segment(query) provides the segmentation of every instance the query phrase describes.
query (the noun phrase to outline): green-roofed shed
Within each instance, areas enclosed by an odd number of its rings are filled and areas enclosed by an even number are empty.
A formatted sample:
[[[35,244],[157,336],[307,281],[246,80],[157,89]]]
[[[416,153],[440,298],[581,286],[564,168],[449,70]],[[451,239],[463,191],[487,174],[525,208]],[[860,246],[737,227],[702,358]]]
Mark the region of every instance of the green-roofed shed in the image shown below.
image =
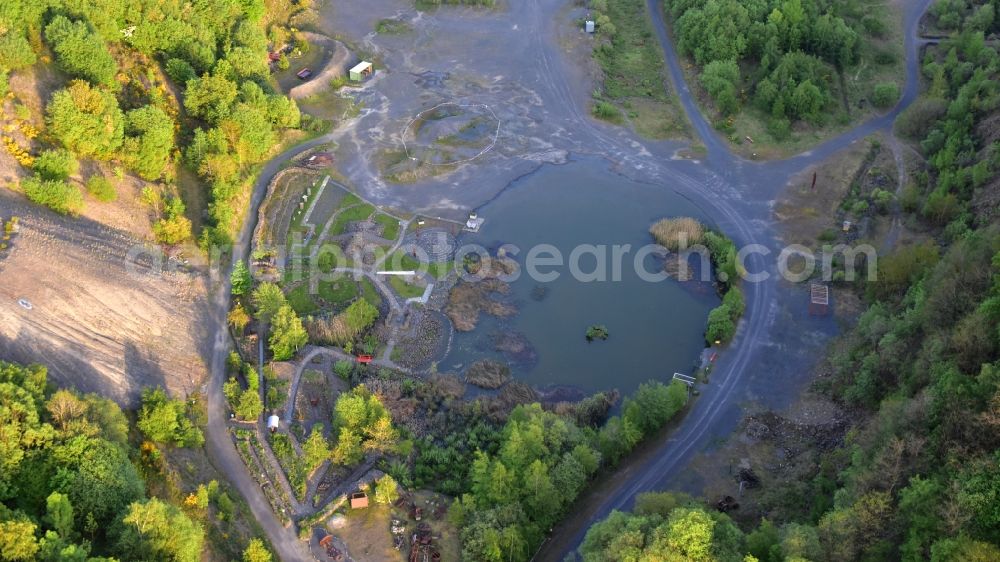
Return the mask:
[[[360,82],[371,76],[373,72],[372,62],[362,61],[349,70],[349,77],[351,81]]]

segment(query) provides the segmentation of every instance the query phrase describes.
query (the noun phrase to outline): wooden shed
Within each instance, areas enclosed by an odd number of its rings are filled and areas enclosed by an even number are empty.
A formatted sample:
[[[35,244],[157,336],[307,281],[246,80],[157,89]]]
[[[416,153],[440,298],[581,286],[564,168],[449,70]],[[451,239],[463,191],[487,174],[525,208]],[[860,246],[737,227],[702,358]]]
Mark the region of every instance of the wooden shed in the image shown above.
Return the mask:
[[[363,492],[355,492],[350,498],[350,505],[352,509],[360,509],[367,508],[369,504],[369,500],[367,495]]]

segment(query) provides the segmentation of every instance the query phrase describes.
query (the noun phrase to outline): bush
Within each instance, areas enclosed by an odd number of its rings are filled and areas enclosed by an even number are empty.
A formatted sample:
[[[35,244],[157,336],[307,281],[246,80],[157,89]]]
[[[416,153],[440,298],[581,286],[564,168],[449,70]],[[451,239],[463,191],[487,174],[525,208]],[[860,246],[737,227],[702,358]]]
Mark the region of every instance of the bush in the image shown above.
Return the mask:
[[[894,197],[893,193],[887,190],[880,189],[876,189],[872,195],[875,204],[880,214],[884,214],[888,212]]]
[[[165,68],[166,73],[174,82],[183,86],[190,80],[196,78],[196,73],[192,66],[185,60],[177,58],[172,58],[167,61]]]
[[[78,170],[79,164],[75,157],[68,150],[62,149],[50,149],[41,152],[35,160],[33,167],[36,174],[43,180],[66,180]]]
[[[632,396],[624,401],[623,408],[624,418],[640,429],[644,435],[649,435],[659,429],[683,408],[687,401],[687,389],[683,382],[673,381],[669,386],[657,381],[651,381],[641,384]]]
[[[190,238],[191,236],[191,221],[184,216],[185,207],[180,198],[173,197],[168,199],[164,213],[164,217],[157,221],[153,226],[154,235],[159,243],[170,245],[178,244]]]
[[[774,140],[779,141],[785,140],[790,136],[791,128],[791,122],[786,118],[773,118],[768,121],[767,130]]]
[[[22,181],[21,186],[28,199],[36,203],[46,206],[60,214],[69,215],[76,215],[81,211],[84,205],[83,196],[79,189],[63,181],[55,180],[43,180],[33,176]]]
[[[595,116],[603,120],[614,121],[620,120],[621,115],[618,109],[611,103],[604,101],[600,101],[595,104],[593,111]]]
[[[879,108],[888,108],[893,106],[899,98],[899,91],[898,86],[894,83],[879,83],[874,88],[872,101],[874,105]]]
[[[736,325],[733,319],[733,312],[726,304],[722,304],[711,311],[708,317],[708,325],[705,336],[706,340],[709,344],[728,342],[733,336],[736,330]]]
[[[95,174],[88,179],[86,183],[87,191],[96,199],[101,202],[111,202],[116,200],[118,195],[113,183],[102,175]]]
[[[745,301],[743,293],[739,287],[733,286],[726,293],[723,298],[722,304],[729,308],[732,320],[735,322],[742,316],[745,310]]]
[[[204,442],[204,437],[200,429],[194,426],[186,413],[185,401],[169,399],[162,388],[145,389],[142,395],[142,407],[138,415],[137,427],[150,439],[159,443],[169,443],[181,447],[200,447]]]

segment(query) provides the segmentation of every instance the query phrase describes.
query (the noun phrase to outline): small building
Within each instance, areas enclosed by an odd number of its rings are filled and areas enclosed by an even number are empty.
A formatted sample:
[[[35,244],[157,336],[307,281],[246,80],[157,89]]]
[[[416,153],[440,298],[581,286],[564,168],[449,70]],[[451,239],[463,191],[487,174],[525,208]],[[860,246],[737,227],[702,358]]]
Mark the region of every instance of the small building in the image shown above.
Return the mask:
[[[274,433],[278,430],[280,422],[280,418],[275,414],[271,414],[267,421],[267,426],[270,432]]]
[[[813,283],[810,288],[810,295],[809,314],[815,316],[824,316],[828,313],[829,305],[829,289],[828,285]]]
[[[312,76],[313,72],[308,68],[303,68],[295,75],[301,80],[307,80]]]
[[[587,20],[585,23],[585,29],[586,33],[591,33],[591,34],[595,32],[595,21],[591,20]]]
[[[369,500],[367,494],[363,492],[355,492],[350,498],[350,503],[351,509],[362,509],[367,508],[369,504]]]
[[[361,61],[349,70],[349,77],[351,81],[360,82],[372,76],[373,72],[373,67],[371,62],[365,61]]]
[[[465,230],[473,232],[477,232],[482,225],[485,220],[484,218],[479,217],[477,213],[471,212],[465,226]]]

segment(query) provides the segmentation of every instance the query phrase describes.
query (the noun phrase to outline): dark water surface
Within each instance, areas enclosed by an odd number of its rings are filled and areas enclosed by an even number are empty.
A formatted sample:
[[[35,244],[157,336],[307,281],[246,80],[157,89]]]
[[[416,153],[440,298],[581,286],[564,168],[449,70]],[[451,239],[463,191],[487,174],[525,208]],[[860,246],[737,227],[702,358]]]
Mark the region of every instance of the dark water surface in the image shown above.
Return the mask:
[[[648,379],[668,380],[675,371],[689,373],[704,346],[703,335],[707,314],[720,301],[709,283],[680,283],[672,279],[656,282],[642,280],[634,265],[637,250],[652,242],[648,227],[662,217],[691,216],[704,220],[702,212],[668,187],[639,184],[610,172],[601,161],[582,160],[559,166],[547,166],[520,180],[478,211],[487,220],[478,233],[461,236],[458,245],[479,244],[493,252],[501,245],[512,244],[521,250],[515,257],[521,268],[519,278],[511,283],[511,293],[501,299],[512,301],[519,310],[515,316],[501,319],[483,314],[475,331],[456,334],[451,350],[441,363],[442,370],[462,372],[473,360],[489,357],[510,362],[516,378],[538,387],[549,385],[572,385],[588,391],[616,388],[627,394]],[[559,272],[555,281],[533,280],[524,264],[530,249],[538,244],[549,244],[561,251],[563,266],[537,267],[542,273]],[[573,249],[584,244],[607,246],[605,265],[597,269],[598,259],[586,253],[579,260],[579,270],[588,273],[603,271],[607,280],[586,282],[575,279],[569,267]],[[527,340],[527,350],[507,355],[495,350],[497,336]],[[586,342],[585,331],[593,323],[606,326],[611,337],[605,341]],[[631,245],[631,250],[622,253],[620,280],[614,282],[613,245]],[[650,272],[662,271],[662,259],[649,255],[639,262]]]

